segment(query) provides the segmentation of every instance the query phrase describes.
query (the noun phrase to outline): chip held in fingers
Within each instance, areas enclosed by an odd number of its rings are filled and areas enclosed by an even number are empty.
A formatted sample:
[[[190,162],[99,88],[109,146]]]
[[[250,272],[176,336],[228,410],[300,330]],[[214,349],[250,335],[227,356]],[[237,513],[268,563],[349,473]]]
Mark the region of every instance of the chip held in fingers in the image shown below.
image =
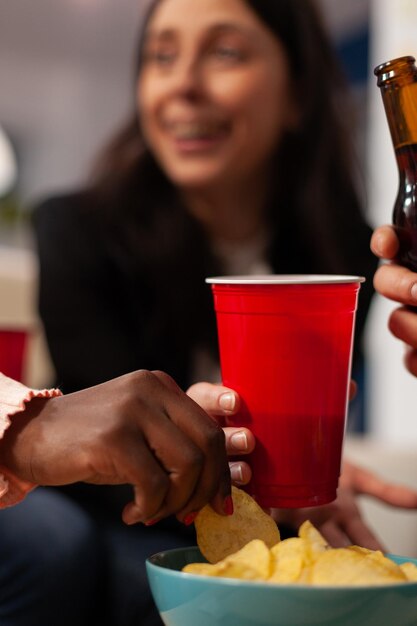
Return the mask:
[[[198,514],[195,520],[195,525],[197,536],[197,542],[201,552],[209,563],[216,563],[239,550],[254,539],[260,539],[269,548],[280,541],[279,531],[275,522],[246,492],[232,486],[232,496],[234,508],[234,513],[230,517],[217,514],[210,505],[206,505]]]

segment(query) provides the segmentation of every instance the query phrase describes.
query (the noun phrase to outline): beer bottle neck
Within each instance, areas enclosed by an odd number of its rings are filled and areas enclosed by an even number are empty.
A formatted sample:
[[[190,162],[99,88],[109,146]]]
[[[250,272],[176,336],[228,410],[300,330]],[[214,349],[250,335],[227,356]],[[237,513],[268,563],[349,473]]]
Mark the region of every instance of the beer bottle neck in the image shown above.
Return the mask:
[[[378,79],[377,83],[380,88],[386,114],[394,147],[397,150],[405,146],[417,144],[417,70],[414,58],[409,56],[393,60],[379,66],[373,71]]]

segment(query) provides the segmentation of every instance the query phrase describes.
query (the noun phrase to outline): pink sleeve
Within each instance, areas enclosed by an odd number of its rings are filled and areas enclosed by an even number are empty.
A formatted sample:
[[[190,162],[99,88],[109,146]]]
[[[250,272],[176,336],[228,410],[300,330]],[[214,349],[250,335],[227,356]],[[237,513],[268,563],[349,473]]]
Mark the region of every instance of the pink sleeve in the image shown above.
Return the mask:
[[[17,414],[24,411],[26,403],[35,398],[50,398],[62,395],[61,391],[57,389],[47,389],[39,390],[31,389],[20,383],[7,377],[0,372],[0,437],[2,439],[11,422],[11,418]],[[37,486],[33,483],[21,480],[17,477],[5,467],[0,464],[0,509],[16,504],[22,500],[29,491]]]

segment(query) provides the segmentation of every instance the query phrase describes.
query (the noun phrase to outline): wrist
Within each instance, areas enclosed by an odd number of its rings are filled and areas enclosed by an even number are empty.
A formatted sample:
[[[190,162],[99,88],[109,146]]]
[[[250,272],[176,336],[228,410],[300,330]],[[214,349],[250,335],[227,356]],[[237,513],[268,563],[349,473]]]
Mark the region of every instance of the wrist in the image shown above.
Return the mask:
[[[32,446],[36,441],[36,434],[28,432],[33,429],[35,413],[38,413],[40,408],[38,402],[31,405],[35,398],[52,398],[62,395],[59,389],[31,389],[20,383],[6,376],[0,372],[0,508],[13,505],[22,500],[28,492],[36,486],[31,479],[32,474],[31,469]]]
[[[25,409],[14,415],[10,424],[0,441],[0,464],[6,471],[10,472],[20,479],[33,482],[34,478],[32,474],[33,454],[34,447],[39,440],[41,433],[39,433],[39,425],[40,417],[45,409],[45,404],[51,400],[44,398],[34,398],[25,405]]]

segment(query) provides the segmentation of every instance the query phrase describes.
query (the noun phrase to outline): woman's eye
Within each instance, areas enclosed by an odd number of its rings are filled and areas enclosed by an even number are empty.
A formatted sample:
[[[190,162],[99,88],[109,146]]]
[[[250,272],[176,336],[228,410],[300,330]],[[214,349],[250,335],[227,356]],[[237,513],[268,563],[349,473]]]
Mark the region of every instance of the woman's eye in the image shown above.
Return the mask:
[[[145,53],[145,61],[149,63],[153,63],[160,66],[164,67],[170,65],[174,61],[175,57],[175,52],[168,50],[156,50]]]
[[[244,59],[244,55],[241,50],[234,47],[228,46],[218,46],[213,49],[213,54],[215,58],[221,61],[231,62],[240,61]]]

